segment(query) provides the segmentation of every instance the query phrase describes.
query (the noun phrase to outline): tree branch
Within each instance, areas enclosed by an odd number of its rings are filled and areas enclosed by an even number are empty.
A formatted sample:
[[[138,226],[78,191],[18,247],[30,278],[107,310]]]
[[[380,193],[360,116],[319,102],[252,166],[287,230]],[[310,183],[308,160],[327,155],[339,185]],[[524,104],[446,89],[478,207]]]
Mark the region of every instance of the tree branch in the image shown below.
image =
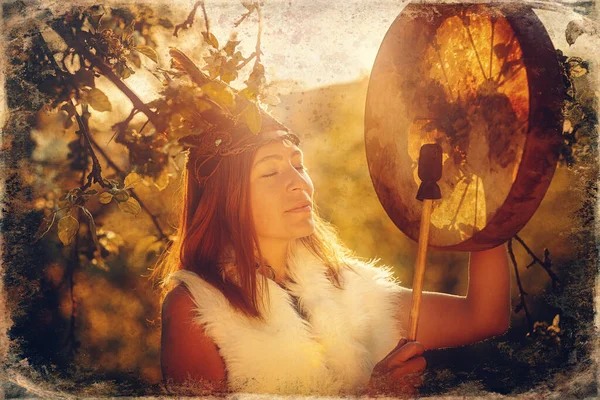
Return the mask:
[[[157,218],[147,207],[144,203],[135,192],[134,189],[130,189],[131,193],[131,196],[137,200],[143,210],[148,214],[156,228],[159,234],[159,239],[166,239],[167,235],[163,231],[159,223]],[[93,138],[90,138],[91,144],[96,148],[99,153],[106,161],[109,166],[123,178],[126,176],[126,173],[119,168]]]
[[[194,4],[192,11],[189,14],[187,18],[183,23],[176,25],[174,31],[173,36],[178,37],[178,31],[181,29],[185,29],[183,30],[190,28],[193,24],[196,11],[202,2],[200,1],[199,1]]]
[[[165,123],[126,85],[107,64],[98,57],[90,52],[85,45],[81,43],[76,39],[71,37],[71,33],[64,32],[56,26],[53,26],[54,31],[63,39],[68,46],[75,49],[82,56],[90,62],[92,66],[97,68],[110,80],[129,98],[135,108],[147,115],[159,133],[164,131],[167,127]],[[62,23],[59,20],[56,24]]]

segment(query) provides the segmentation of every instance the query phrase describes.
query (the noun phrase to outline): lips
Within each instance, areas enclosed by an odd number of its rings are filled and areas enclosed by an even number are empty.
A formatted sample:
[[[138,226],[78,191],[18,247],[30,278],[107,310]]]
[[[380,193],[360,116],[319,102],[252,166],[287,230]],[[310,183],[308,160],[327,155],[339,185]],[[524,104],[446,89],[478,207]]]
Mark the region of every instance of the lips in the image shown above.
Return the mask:
[[[312,203],[309,201],[303,201],[299,203],[298,203],[292,208],[286,211],[286,212],[303,211],[309,211],[312,207]]]

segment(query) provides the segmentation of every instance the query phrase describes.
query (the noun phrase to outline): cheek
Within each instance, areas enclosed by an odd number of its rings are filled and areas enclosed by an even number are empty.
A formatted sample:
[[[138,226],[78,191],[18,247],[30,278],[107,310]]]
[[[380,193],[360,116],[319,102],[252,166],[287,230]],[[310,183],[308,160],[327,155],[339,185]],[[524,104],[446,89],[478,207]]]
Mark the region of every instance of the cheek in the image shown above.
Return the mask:
[[[273,190],[266,185],[255,184],[251,192],[251,205],[253,220],[257,232],[264,232],[268,227],[272,225],[277,216],[279,208],[278,198],[274,194]]]

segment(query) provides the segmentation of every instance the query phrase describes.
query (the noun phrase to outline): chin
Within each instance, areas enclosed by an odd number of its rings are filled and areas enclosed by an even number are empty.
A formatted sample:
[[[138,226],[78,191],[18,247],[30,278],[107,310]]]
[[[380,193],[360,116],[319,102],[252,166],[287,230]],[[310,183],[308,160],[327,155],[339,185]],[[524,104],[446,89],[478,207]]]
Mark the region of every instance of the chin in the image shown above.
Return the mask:
[[[296,225],[292,230],[294,233],[293,237],[298,238],[305,237],[310,235],[313,234],[315,228],[313,219],[311,218],[305,220],[300,223],[296,224]]]

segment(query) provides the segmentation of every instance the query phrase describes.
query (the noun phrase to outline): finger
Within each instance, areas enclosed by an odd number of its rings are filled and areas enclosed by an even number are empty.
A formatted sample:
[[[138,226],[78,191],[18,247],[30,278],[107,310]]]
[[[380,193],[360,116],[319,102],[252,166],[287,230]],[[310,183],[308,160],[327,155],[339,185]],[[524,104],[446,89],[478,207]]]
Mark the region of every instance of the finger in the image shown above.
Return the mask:
[[[397,344],[381,361],[376,364],[372,372],[375,374],[381,374],[389,371],[390,368],[389,368],[387,364],[394,355],[395,351],[406,344],[409,341],[405,338],[402,338]]]
[[[398,349],[386,362],[386,366],[390,368],[399,365],[413,357],[420,355],[424,353],[424,348],[422,344],[418,342],[409,342]]]
[[[386,355],[382,361],[386,360],[387,359],[394,354],[394,352],[405,345],[409,341],[405,338],[402,338],[392,350]]]
[[[426,366],[426,361],[424,357],[416,357],[405,362],[399,366],[393,369],[390,373],[393,377],[398,378],[403,377],[401,376],[411,374],[413,373],[418,374],[423,372]]]

